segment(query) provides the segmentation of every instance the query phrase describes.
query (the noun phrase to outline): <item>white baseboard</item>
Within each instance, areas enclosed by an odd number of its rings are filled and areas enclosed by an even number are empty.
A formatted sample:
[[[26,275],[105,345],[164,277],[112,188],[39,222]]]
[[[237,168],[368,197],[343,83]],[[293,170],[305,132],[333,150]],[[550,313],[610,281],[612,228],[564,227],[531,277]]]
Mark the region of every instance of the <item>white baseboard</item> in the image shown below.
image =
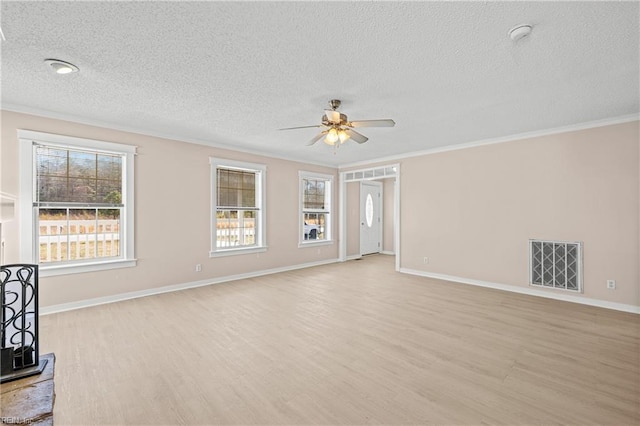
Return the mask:
[[[306,268],[334,263],[338,262],[338,258],[301,264],[246,273],[208,279],[149,289],[96,298],[61,304],[48,306],[40,308],[39,315],[45,315],[72,310],[132,299],[187,289],[256,277]]]
[[[631,313],[640,314],[640,306],[630,305],[577,296],[569,294],[551,293],[528,287],[520,287],[483,281],[479,280],[465,278],[416,270],[407,268],[400,268],[400,272],[403,273],[442,280],[484,287],[528,295],[541,297],[587,305],[599,307]]]
[[[350,255],[346,257],[347,262],[349,260],[361,259],[363,256],[359,254],[354,254],[356,255]],[[395,255],[395,253],[391,251],[382,251],[376,254],[389,255]]]

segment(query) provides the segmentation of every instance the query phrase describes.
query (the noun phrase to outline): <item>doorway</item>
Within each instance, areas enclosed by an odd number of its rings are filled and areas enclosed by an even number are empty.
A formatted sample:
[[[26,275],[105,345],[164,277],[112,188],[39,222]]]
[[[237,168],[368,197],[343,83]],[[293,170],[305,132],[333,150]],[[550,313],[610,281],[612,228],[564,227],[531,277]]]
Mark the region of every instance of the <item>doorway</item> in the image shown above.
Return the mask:
[[[390,247],[376,247],[376,252],[395,255],[395,270],[400,271],[401,246],[400,241],[400,163],[381,165],[370,168],[345,171],[340,171],[339,220],[339,260],[343,262],[355,258],[363,253],[360,249],[360,232],[363,226],[362,222],[366,223],[366,197],[364,207],[365,213],[364,220],[361,220],[360,205],[360,183],[374,181],[380,183],[393,182],[389,190],[384,185],[384,192],[389,194],[391,199],[384,199],[384,209],[391,211],[390,215],[385,214],[381,221],[380,231],[385,235],[380,237],[380,241],[394,241]],[[388,229],[384,226],[384,221],[393,228]]]
[[[379,253],[382,249],[382,183],[373,181],[364,181],[360,183],[360,255]]]

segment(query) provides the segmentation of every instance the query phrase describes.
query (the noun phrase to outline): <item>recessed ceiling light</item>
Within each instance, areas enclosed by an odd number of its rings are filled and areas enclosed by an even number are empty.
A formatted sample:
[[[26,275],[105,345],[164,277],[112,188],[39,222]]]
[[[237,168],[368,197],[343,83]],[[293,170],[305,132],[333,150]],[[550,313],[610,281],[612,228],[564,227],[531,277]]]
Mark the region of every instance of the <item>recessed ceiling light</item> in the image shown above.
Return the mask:
[[[58,74],[65,74],[74,73],[79,71],[78,67],[70,63],[63,61],[55,59],[48,59],[44,61]]]
[[[515,42],[516,42],[526,37],[530,34],[532,30],[532,26],[531,25],[523,24],[524,25],[519,25],[511,29],[508,33],[511,39]]]

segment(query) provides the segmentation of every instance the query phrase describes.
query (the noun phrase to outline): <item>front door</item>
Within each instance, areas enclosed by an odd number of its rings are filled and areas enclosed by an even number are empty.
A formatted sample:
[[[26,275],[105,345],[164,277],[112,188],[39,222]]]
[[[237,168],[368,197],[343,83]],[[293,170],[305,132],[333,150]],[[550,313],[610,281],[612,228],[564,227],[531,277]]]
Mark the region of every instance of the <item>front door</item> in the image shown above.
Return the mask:
[[[360,220],[361,224],[360,231],[360,254],[363,255],[374,253],[379,253],[381,250],[381,207],[382,185],[380,182],[367,181],[360,184]]]

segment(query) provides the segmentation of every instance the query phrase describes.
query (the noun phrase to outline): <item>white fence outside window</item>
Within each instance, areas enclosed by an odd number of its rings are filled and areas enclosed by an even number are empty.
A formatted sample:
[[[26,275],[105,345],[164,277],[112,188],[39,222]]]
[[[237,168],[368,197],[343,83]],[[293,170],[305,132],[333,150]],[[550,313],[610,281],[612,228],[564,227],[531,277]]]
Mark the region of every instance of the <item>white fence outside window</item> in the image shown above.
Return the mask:
[[[110,257],[116,257],[120,255],[120,219],[100,219],[98,220],[40,220],[38,224],[39,230],[39,256],[40,262],[46,262],[70,260],[77,260]]]

